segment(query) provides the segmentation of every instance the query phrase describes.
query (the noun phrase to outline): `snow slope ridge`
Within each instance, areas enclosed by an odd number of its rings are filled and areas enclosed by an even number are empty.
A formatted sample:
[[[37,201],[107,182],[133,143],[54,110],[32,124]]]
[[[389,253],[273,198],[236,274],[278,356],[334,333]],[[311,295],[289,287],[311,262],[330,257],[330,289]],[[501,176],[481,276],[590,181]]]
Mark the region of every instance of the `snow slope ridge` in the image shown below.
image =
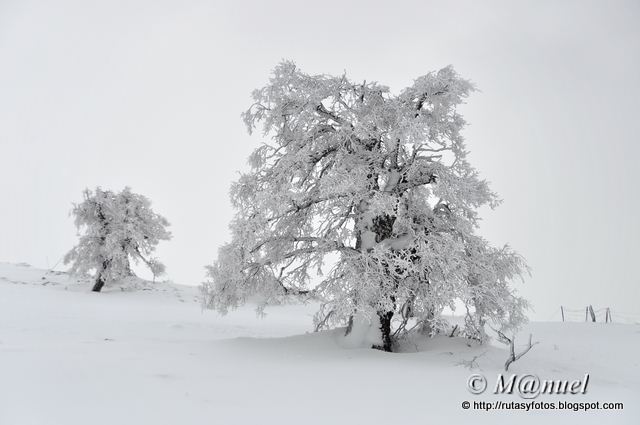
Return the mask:
[[[443,337],[405,342],[402,353],[389,354],[374,350],[345,347],[342,329],[309,334],[315,305],[284,305],[268,309],[266,318],[258,318],[250,305],[223,317],[196,304],[197,288],[161,283],[148,290],[123,291],[116,286],[104,293],[90,293],[91,283],[79,281],[63,273],[48,273],[23,265],[0,264],[0,425],[153,424],[367,424],[476,423],[540,423],[541,419],[560,424],[587,423],[638,424],[640,390],[640,326],[596,323],[532,323],[518,336],[517,343],[524,343],[530,332],[540,344],[512,366],[509,373],[536,374],[542,379],[581,379],[587,372],[591,376],[587,395],[540,396],[536,402],[625,402],[624,410],[574,411],[463,410],[462,401],[528,402],[515,395],[492,395],[493,386],[507,355],[502,345],[468,346],[464,339]],[[490,387],[484,395],[469,394],[466,381],[473,372],[485,375]]]
[[[15,264],[0,262],[0,281],[17,284],[48,286],[59,286],[71,291],[84,292],[90,290],[93,285],[93,279],[73,275],[63,271],[53,270],[43,270],[32,267],[25,263]],[[150,291],[174,294],[179,298],[186,296],[192,300],[199,302],[199,289],[193,286],[177,285],[169,281],[152,282],[133,276],[104,287],[104,292],[117,292]]]

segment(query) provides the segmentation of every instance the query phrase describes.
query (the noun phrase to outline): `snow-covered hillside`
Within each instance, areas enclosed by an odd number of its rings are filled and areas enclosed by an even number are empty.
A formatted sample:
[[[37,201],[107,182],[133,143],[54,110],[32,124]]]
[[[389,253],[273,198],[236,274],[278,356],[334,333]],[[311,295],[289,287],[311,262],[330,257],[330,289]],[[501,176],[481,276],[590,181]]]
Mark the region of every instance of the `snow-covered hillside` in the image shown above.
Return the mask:
[[[405,346],[407,353],[390,354],[368,349],[347,349],[342,343],[340,330],[309,334],[315,305],[289,305],[270,308],[265,318],[258,318],[250,306],[223,317],[200,308],[197,288],[164,283],[106,288],[104,293],[90,293],[90,283],[57,272],[49,273],[26,266],[0,263],[0,425],[151,424],[372,424],[484,423],[539,423],[543,418],[551,423],[576,423],[640,424],[640,325],[572,323],[531,323],[517,339],[522,343],[530,332],[539,343],[507,373],[535,374],[542,379],[582,379],[585,373],[591,374],[587,394],[539,396],[535,402],[624,402],[624,410],[533,410],[474,410],[473,401],[530,402],[515,394],[492,395],[493,386],[508,352],[501,346],[467,346],[463,339],[443,337]],[[472,395],[467,389],[467,378],[476,372],[485,375],[490,386],[484,395]],[[464,364],[476,357],[477,368],[471,370]],[[462,409],[462,402],[471,401],[471,409]]]

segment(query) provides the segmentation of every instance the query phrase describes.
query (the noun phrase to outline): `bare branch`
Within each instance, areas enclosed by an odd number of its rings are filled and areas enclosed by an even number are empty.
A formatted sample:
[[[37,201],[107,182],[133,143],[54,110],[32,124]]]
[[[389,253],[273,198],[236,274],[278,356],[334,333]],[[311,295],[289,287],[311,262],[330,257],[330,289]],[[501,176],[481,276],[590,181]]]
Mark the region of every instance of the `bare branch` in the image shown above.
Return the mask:
[[[334,310],[330,310],[328,314],[317,324],[315,328],[315,332],[317,332],[326,326],[328,319],[334,314]]]
[[[527,347],[522,351],[516,354],[515,349],[515,335],[509,338],[502,332],[498,330],[494,329],[497,333],[501,342],[506,345],[508,345],[510,350],[509,355],[505,364],[505,371],[509,371],[508,370],[511,364],[518,360],[526,354],[532,349],[534,345],[538,344],[539,342],[532,343],[532,334],[529,335],[529,339]]]

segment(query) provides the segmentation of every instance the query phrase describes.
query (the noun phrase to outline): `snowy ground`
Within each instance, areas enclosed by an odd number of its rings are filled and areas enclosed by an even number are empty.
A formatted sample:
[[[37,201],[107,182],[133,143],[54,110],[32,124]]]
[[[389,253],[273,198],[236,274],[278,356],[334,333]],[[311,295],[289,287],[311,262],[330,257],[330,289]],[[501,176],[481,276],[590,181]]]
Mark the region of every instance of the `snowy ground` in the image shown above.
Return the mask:
[[[587,395],[542,395],[534,401],[551,402],[624,402],[624,410],[560,411],[474,410],[473,401],[528,402],[515,394],[498,396],[490,394],[507,354],[501,346],[468,347],[461,338],[434,338],[420,345],[421,352],[390,354],[368,349],[345,349],[338,331],[309,333],[314,306],[289,305],[271,308],[266,318],[257,318],[251,306],[222,317],[199,307],[197,288],[165,284],[142,286],[133,291],[114,287],[101,294],[91,293],[89,284],[60,273],[49,273],[23,265],[0,264],[0,425],[153,424],[427,424],[446,420],[450,423],[577,423],[639,424],[640,420],[640,325],[532,322],[519,338],[523,342],[530,331],[541,344],[512,366],[510,373],[532,373],[543,379],[581,379],[585,373],[591,374]],[[473,372],[487,376],[490,389],[483,395],[469,394],[466,381]],[[477,356],[478,369],[471,370],[460,363]],[[465,400],[473,403],[469,411],[460,407]]]

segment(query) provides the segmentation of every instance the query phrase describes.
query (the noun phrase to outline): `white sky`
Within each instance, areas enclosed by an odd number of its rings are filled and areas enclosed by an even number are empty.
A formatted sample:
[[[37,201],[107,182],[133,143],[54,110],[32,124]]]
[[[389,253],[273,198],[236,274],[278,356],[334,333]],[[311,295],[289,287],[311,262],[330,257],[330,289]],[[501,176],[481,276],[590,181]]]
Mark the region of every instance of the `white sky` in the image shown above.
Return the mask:
[[[430,1],[225,1],[62,1],[0,0],[0,261],[27,262],[40,267],[53,266],[76,241],[76,232],[69,214],[72,202],[80,201],[83,188],[101,186],[119,191],[125,184],[152,199],[155,209],[172,221],[173,240],[160,246],[159,255],[168,267],[168,277],[178,282],[196,284],[204,279],[204,265],[212,262],[219,246],[228,238],[227,225],[232,216],[227,190],[259,138],[248,136],[238,115],[250,105],[250,91],[265,84],[271,69],[283,58],[292,59],[308,73],[347,73],[355,80],[376,80],[398,91],[423,74],[450,64],[480,87],[462,111],[470,125],[466,131],[472,162],[506,201],[496,211],[486,211],[481,233],[497,244],[508,242],[528,259],[534,276],[518,286],[537,308],[532,318],[550,319],[561,304],[578,309],[589,303],[618,312],[639,313],[640,283],[636,270],[640,241],[638,176],[640,87],[640,3],[636,1],[458,2]]]

